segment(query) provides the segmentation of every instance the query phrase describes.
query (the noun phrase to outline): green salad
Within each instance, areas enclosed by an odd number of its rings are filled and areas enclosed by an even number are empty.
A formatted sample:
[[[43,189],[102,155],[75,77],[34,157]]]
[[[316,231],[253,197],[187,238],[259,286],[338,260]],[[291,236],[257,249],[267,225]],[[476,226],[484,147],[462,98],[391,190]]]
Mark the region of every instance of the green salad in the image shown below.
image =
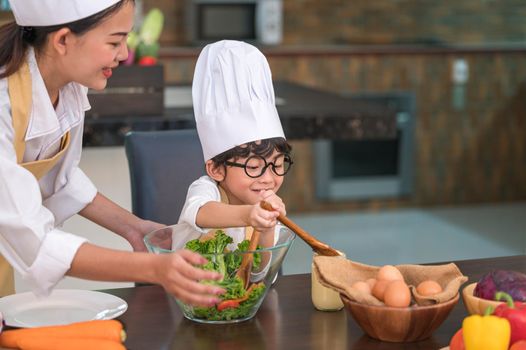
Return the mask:
[[[193,307],[192,313],[194,317],[213,321],[217,321],[239,319],[247,317],[263,295],[266,289],[265,283],[253,283],[245,290],[242,279],[235,275],[241,264],[243,254],[237,254],[248,250],[249,240],[245,240],[239,243],[236,249],[232,252],[227,249],[228,244],[233,243],[233,238],[227,235],[221,230],[217,230],[213,238],[209,240],[203,241],[196,239],[187,242],[185,248],[199,253],[209,260],[207,264],[201,266],[202,269],[218,272],[224,276],[222,280],[218,281],[202,281],[205,283],[219,286],[227,291],[220,296],[221,302],[212,307]],[[257,268],[261,262],[261,253],[254,253],[253,260],[253,268]]]

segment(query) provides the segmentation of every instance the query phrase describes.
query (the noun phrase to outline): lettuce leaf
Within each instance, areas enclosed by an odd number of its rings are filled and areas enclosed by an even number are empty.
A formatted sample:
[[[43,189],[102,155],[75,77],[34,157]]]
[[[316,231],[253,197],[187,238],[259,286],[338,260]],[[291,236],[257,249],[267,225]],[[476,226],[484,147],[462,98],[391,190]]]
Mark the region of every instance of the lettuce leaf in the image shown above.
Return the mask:
[[[235,275],[240,266],[243,256],[242,252],[247,251],[249,244],[249,240],[244,240],[238,244],[236,250],[230,254],[227,248],[228,244],[232,243],[233,239],[221,230],[217,230],[213,238],[206,241],[201,241],[198,239],[192,240],[186,243],[185,247],[204,256],[209,262],[200,267],[204,269],[221,273],[224,277],[219,281],[202,281],[205,283],[219,286],[227,291],[219,297],[223,300],[227,300],[236,299],[244,297],[247,292],[243,285],[243,281]],[[193,310],[194,317],[210,320],[228,320],[242,318],[248,316],[252,309],[260,299],[266,288],[263,283],[252,290],[247,300],[241,303],[239,307],[235,308],[228,308],[218,312],[217,307],[194,307]],[[253,268],[257,268],[261,262],[261,253],[254,253],[253,260]]]

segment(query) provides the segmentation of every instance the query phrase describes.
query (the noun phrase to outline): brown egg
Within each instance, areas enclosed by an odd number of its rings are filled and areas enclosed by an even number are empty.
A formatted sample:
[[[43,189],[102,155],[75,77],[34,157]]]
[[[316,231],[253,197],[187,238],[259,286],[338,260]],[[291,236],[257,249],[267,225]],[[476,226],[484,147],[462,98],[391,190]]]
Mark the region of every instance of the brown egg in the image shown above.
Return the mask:
[[[377,276],[377,280],[385,280],[389,281],[398,280],[404,280],[403,276],[397,268],[391,265],[386,265],[382,267],[378,270]]]
[[[409,288],[404,281],[400,280],[396,280],[388,283],[384,293],[384,302],[387,306],[396,307],[400,307],[400,308],[409,306],[411,301],[411,294]]]
[[[384,299],[384,294],[387,286],[390,282],[391,281],[381,280],[377,280],[372,290],[372,295],[381,301],[385,300]]]
[[[428,296],[437,294],[441,292],[442,292],[442,287],[435,281],[431,280],[427,280],[418,284],[417,288],[416,289],[418,293],[419,294],[423,296]]]
[[[376,279],[372,278],[368,279],[367,278],[366,283],[370,286],[371,292],[372,290],[373,289],[376,282]]]
[[[367,283],[363,281],[357,281],[351,285],[351,288],[353,288],[363,293],[367,294],[371,294],[371,289],[368,283]]]

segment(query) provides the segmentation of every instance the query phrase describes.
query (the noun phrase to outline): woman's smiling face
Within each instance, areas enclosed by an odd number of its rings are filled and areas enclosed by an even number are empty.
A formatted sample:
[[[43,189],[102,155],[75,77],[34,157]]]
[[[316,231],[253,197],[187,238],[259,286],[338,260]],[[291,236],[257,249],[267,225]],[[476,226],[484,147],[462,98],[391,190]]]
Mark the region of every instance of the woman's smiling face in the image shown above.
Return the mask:
[[[112,69],[117,67],[119,63],[127,58],[128,54],[126,42],[128,33],[132,30],[134,15],[134,1],[126,1],[126,3],[115,13],[84,34],[78,36],[72,33],[66,38],[67,42],[67,53],[63,58],[62,66],[66,70],[65,74],[71,80],[93,89],[99,90],[104,89],[107,83],[107,79],[112,76]]]

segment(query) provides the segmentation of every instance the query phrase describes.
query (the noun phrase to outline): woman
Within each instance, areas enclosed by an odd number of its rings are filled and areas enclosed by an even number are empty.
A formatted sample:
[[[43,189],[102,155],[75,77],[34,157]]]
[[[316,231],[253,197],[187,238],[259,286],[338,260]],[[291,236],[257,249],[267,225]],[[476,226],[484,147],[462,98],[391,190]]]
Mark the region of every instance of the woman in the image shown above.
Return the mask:
[[[63,231],[58,228],[66,219],[77,213],[126,238],[136,251],[145,250],[141,240],[144,234],[163,225],[140,219],[100,194],[78,166],[81,153],[84,111],[90,108],[86,88],[103,89],[114,68],[127,57],[126,39],[133,26],[134,0],[9,0],[16,20],[0,28],[0,126],[0,253],[30,284],[35,294],[47,294],[64,275],[103,281],[134,281],[160,284],[170,293],[183,301],[198,305],[210,305],[217,302],[216,295],[222,293],[220,289],[198,283],[201,279],[220,279],[216,273],[206,272],[193,266],[207,261],[202,257],[187,250],[167,255],[157,255],[140,252],[117,251],[96,246],[77,236]],[[3,284],[3,295],[13,292],[12,273]]]

